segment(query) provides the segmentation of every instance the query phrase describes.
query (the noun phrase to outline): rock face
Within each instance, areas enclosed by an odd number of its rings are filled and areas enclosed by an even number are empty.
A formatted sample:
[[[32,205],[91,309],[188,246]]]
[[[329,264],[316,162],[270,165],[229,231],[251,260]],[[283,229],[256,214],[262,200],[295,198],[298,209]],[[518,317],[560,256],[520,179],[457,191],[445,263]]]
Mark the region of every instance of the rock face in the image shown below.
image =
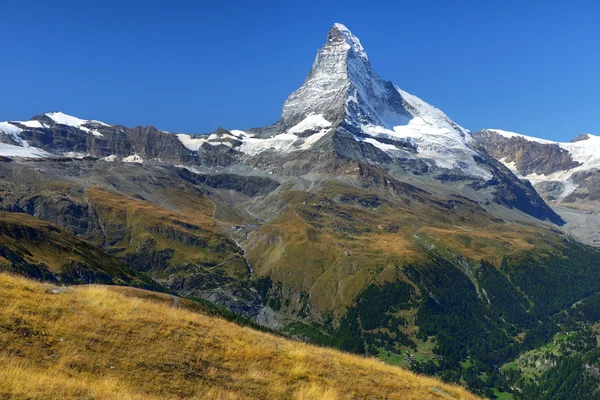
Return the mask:
[[[600,211],[600,137],[589,134],[580,135],[568,143],[560,143],[495,129],[487,129],[475,132],[474,137],[488,153],[500,161],[522,179],[529,181],[546,201],[556,208],[568,223],[566,228],[581,240],[594,244],[600,243],[600,234],[597,230],[597,215]],[[581,213],[585,213],[589,217],[582,217]]]
[[[582,163],[575,161],[570,151],[561,147],[558,143],[544,142],[529,140],[522,136],[513,136],[507,137],[493,130],[482,130],[475,133],[474,135],[485,147],[489,154],[515,169],[518,174],[523,177],[534,174],[539,175],[549,175],[561,171],[568,171],[582,165]]]

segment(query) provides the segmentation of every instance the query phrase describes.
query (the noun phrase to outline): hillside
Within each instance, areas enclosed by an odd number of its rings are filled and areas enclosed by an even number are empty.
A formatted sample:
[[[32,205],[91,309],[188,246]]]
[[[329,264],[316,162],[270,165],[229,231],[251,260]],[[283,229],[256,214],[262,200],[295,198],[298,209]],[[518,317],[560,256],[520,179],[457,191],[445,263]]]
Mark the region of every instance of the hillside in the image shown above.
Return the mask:
[[[98,248],[78,238],[69,232],[54,225],[23,213],[13,213],[0,211],[0,271],[8,271],[23,274],[38,279],[69,284],[99,283],[127,285],[150,288],[161,288],[154,281],[129,269],[116,259]]]
[[[244,328],[223,320],[187,310],[173,308],[170,296],[137,292],[100,286],[71,287],[64,291],[52,291],[51,286],[0,273],[0,361],[4,367],[0,371],[0,397],[10,399],[34,398],[39,399],[72,398],[120,399],[209,398],[231,399],[252,398],[328,399],[355,398],[421,399],[473,399],[477,398],[461,388],[423,377],[377,361],[292,341]]]
[[[557,142],[497,129],[485,129],[475,133],[474,137],[489,154],[497,159],[518,176],[529,181],[543,198],[567,222],[565,229],[581,241],[594,245],[600,245],[600,156],[600,137],[592,134],[582,134],[567,142]]]

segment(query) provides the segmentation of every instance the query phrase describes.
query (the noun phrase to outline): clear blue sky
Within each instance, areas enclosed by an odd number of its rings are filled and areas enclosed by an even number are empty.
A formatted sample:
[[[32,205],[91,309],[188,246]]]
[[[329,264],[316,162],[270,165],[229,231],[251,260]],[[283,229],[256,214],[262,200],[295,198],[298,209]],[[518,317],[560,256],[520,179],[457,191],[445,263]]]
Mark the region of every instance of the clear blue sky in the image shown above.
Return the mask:
[[[277,120],[286,96],[301,85],[333,22],[345,23],[361,40],[377,73],[385,79],[439,107],[460,124],[472,130],[488,127],[505,129],[556,140],[568,140],[582,132],[600,133],[600,1],[416,1],[381,2],[353,1],[202,1],[198,2],[162,1],[20,1],[4,1],[1,7],[0,44],[3,56],[0,65],[0,120],[26,119],[33,115],[58,110],[83,118],[127,125],[152,125],[171,132],[206,133],[220,126],[239,129],[267,125]]]

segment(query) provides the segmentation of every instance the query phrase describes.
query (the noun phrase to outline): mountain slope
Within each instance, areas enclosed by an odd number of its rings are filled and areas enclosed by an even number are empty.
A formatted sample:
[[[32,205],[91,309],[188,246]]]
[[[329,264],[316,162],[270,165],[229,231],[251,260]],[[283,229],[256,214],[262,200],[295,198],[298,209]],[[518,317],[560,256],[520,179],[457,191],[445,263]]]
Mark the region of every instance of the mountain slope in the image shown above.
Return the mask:
[[[161,302],[133,298],[131,293],[127,296],[105,287],[74,287],[55,295],[47,285],[0,273],[0,359],[2,363],[0,396],[8,399],[30,397],[42,399],[91,397],[99,399],[218,398],[228,399],[275,398],[309,399],[368,398],[383,397],[391,399],[476,399],[463,389],[420,376],[376,361],[287,340],[241,327],[223,320],[184,310],[177,310]]]
[[[589,134],[581,135],[569,142],[561,143],[496,129],[487,129],[476,132],[474,135],[488,153],[499,160],[521,178],[530,181],[545,200],[554,207],[569,224],[565,227],[578,238],[592,244],[600,244],[600,213],[600,172],[600,137]]]
[[[25,214],[0,211],[0,271],[10,271],[38,279],[69,284],[99,283],[110,284],[122,284],[156,289],[160,289],[159,285],[146,277],[136,274],[116,259],[102,251],[98,248],[77,238],[70,233],[56,226]]]
[[[26,213],[61,226],[114,256],[134,270],[142,272],[172,289],[188,295],[198,295],[202,290],[247,279],[248,269],[235,242],[225,235],[222,225],[214,219],[215,206],[205,193],[213,189],[204,184],[192,185],[181,178],[190,179],[184,170],[167,166],[157,168],[149,166],[91,160],[43,160],[32,162],[0,163],[0,209]],[[234,214],[228,218],[235,220],[240,218]]]

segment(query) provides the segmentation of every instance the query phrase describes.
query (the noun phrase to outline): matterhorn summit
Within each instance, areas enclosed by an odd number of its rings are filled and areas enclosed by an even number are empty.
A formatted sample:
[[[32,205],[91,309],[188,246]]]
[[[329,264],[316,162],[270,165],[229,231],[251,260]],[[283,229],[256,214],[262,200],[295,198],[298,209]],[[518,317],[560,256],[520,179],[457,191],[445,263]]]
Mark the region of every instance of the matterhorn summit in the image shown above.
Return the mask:
[[[344,25],[337,23],[330,28],[324,45],[318,52],[311,70],[302,86],[288,97],[284,105],[281,118],[274,131],[269,131],[269,141],[282,143],[286,140],[285,145],[276,149],[285,151],[306,150],[312,147],[305,144],[307,140],[311,143],[319,142],[298,132],[298,126],[305,126],[320,134],[319,141],[324,135],[322,129],[328,127],[340,134],[345,134],[362,145],[372,146],[393,158],[418,159],[431,168],[456,170],[474,177],[489,180],[493,175],[478,163],[478,153],[471,147],[472,139],[470,133],[455,123],[441,111],[422,100],[402,90],[389,81],[385,81],[373,70],[368,56],[359,39]],[[260,149],[256,140],[250,150],[255,154]],[[296,135],[304,138],[296,140]],[[264,150],[277,148],[269,147]]]

